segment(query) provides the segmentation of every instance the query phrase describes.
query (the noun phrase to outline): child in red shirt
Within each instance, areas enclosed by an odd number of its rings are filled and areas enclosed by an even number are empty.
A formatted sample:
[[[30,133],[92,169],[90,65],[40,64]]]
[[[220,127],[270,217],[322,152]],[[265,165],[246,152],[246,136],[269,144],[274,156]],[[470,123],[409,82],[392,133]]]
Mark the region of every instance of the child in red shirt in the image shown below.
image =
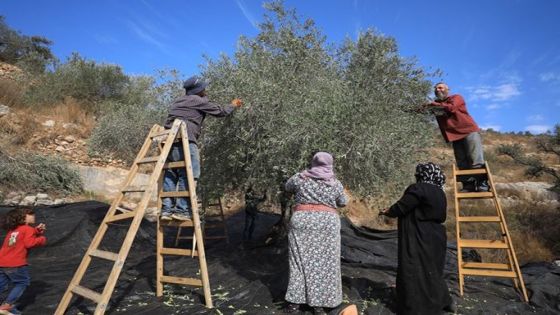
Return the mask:
[[[44,245],[46,242],[46,237],[42,235],[47,227],[42,223],[35,227],[30,226],[35,224],[35,216],[33,210],[24,208],[19,208],[8,212],[2,223],[4,229],[7,230],[7,234],[0,250],[0,292],[6,290],[10,284],[14,285],[4,302],[0,306],[0,311],[9,311],[15,314],[20,312],[16,310],[14,305],[26,288],[30,283],[30,279],[27,260],[28,249],[35,247]]]

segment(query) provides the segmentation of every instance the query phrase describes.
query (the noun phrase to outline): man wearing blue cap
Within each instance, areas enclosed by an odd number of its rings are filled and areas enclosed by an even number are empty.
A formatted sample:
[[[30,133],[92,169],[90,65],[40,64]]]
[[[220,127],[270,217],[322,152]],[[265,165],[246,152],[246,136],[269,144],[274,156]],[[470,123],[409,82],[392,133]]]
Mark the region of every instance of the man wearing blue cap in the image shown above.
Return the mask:
[[[220,105],[210,102],[206,95],[206,89],[208,82],[197,76],[193,76],[184,82],[184,86],[186,94],[175,101],[170,107],[164,127],[170,129],[175,119],[180,119],[185,121],[187,127],[189,146],[193,175],[196,182],[200,176],[200,160],[198,146],[197,142],[200,135],[202,126],[206,115],[217,117],[224,117],[230,115],[234,110],[242,105],[242,101],[238,99],[234,99],[230,105]],[[168,220],[175,219],[178,220],[189,220],[193,217],[187,198],[180,197],[178,198],[163,198],[162,203],[161,220]],[[163,191],[186,190],[187,184],[186,172],[184,168],[178,168],[165,170],[163,182]],[[184,161],[184,154],[183,149],[180,143],[174,143],[167,162]],[[175,203],[173,206],[173,199],[175,199]]]

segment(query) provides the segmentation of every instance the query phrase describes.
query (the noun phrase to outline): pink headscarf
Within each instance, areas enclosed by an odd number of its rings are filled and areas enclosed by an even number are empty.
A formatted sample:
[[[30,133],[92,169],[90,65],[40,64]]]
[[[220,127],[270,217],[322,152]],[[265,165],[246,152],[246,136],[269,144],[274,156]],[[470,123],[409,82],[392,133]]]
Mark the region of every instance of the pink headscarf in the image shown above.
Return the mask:
[[[317,152],[313,157],[311,164],[311,168],[300,173],[304,177],[315,178],[313,179],[323,180],[326,184],[331,186],[335,184],[335,175],[333,169],[333,159],[332,155],[326,152]]]

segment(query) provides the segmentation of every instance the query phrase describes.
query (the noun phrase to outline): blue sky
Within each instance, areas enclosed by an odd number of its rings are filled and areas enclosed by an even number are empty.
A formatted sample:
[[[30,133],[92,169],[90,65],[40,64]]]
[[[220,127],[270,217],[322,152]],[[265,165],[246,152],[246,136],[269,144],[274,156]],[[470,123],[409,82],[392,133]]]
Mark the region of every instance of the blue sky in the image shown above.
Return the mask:
[[[415,56],[420,64],[428,69],[440,68],[453,93],[463,94],[472,115],[481,127],[505,131],[522,131],[543,132],[560,122],[560,0],[511,0],[431,1],[427,0],[371,1],[362,0],[346,1],[292,0],[284,2],[287,7],[296,8],[300,16],[314,19],[329,41],[339,43],[346,37],[356,38],[361,29],[373,28],[385,35],[396,38],[402,56]],[[154,74],[156,69],[175,68],[185,75],[196,74],[205,54],[215,57],[221,53],[232,54],[240,35],[253,36],[258,33],[257,26],[263,15],[262,1],[239,0],[165,1],[145,0],[141,1],[77,0],[55,1],[5,0],[0,2],[0,14],[5,16],[7,24],[27,35],[41,35],[53,40],[53,51],[62,60],[75,51],[86,57],[97,61],[118,64],[129,74]]]

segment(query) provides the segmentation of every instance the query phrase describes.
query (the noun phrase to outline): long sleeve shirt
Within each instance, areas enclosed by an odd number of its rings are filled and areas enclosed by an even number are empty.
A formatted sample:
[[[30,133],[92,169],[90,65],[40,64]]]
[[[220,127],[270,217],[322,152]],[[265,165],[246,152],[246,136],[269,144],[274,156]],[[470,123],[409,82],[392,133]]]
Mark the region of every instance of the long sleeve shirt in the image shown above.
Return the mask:
[[[34,247],[41,246],[46,244],[46,237],[41,235],[42,233],[37,229],[28,225],[21,225],[13,230],[8,231],[0,251],[0,267],[20,267],[28,264],[27,259],[28,250]]]
[[[440,106],[444,109],[445,114],[440,116],[436,116],[436,118],[442,134],[446,142],[453,142],[465,138],[469,134],[480,130],[478,126],[468,112],[463,97],[457,94],[450,96],[444,101],[437,101],[431,102],[431,105],[436,106]]]
[[[230,115],[234,110],[235,107],[231,105],[220,105],[210,102],[207,97],[201,97],[197,95],[184,95],[175,101],[171,106],[164,127],[170,129],[175,119],[180,119],[186,122],[187,126],[187,130],[189,138],[189,142],[196,143],[201,133],[202,125],[206,115],[209,115],[217,117],[222,117]]]

